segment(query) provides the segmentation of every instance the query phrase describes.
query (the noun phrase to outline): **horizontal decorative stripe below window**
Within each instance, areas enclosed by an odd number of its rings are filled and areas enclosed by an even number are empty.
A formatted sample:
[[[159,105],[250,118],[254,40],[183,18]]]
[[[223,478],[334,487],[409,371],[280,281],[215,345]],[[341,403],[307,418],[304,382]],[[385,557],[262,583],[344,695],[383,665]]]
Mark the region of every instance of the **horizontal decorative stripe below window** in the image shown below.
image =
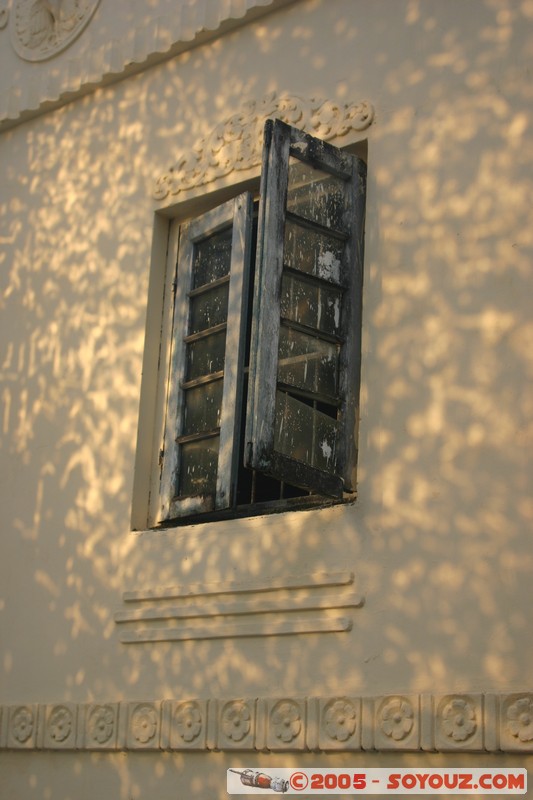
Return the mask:
[[[150,628],[121,633],[120,641],[125,644],[180,641],[200,639],[204,640],[211,639],[290,635],[309,633],[315,633],[338,632],[350,630],[352,626],[351,620],[344,618],[331,618],[319,619],[314,618],[297,620],[272,620],[257,622],[235,623],[218,623],[214,625],[203,625],[196,627]]]
[[[317,634],[350,631],[353,623],[349,610],[362,607],[365,599],[353,589],[354,576],[352,572],[343,571],[335,573],[317,573],[241,582],[235,581],[125,593],[124,598],[129,608],[115,612],[115,620],[120,630],[120,641],[124,644],[175,642],[194,639],[212,639]],[[161,621],[166,621],[171,624],[162,628]]]

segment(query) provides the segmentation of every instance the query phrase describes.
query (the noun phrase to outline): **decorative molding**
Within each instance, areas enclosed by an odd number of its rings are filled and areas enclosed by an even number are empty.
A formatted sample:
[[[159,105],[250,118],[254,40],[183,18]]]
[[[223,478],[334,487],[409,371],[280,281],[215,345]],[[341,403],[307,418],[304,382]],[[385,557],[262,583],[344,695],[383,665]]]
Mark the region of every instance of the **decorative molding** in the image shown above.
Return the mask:
[[[278,118],[326,141],[342,138],[352,131],[362,132],[370,126],[374,118],[374,107],[366,101],[355,103],[339,103],[329,100],[307,99],[294,95],[278,95],[274,91],[258,102],[250,101],[238,112],[219,125],[189,153],[185,154],[166,172],[157,179],[154,190],[154,199],[161,201],[169,196],[176,196],[183,192],[202,187],[233,172],[247,170],[258,166],[261,162],[264,123],[268,118]]]
[[[84,744],[87,749],[97,750],[104,749],[115,749],[117,745],[119,703],[107,703],[109,704],[87,706],[85,710],[84,739]]]
[[[38,715],[39,709],[35,706],[23,705],[9,708],[2,714],[2,718],[6,720],[8,725],[8,730],[7,747],[35,749],[37,741],[37,729]]]
[[[168,751],[200,751],[223,750],[288,752],[295,751],[351,752],[355,751],[436,752],[486,752],[533,753],[533,692],[507,694],[402,694],[367,697],[356,696],[201,699],[75,704],[71,703],[0,706],[0,750]]]
[[[375,707],[374,734],[374,745],[380,750],[417,750],[420,745],[419,700],[418,696],[412,695],[400,695],[383,698]]]
[[[306,700],[284,698],[280,700],[267,700],[267,749],[272,751],[285,750],[305,750],[306,720]]]
[[[120,640],[123,644],[130,644],[200,640],[231,638],[231,639],[267,636],[278,636],[304,634],[340,632],[351,630],[352,624],[351,620],[345,617],[329,618],[324,619],[276,620],[258,621],[242,623],[229,623],[183,628],[163,628],[143,629],[121,633]]]
[[[173,701],[165,704],[166,714],[166,726],[167,730],[166,739],[168,749],[192,750],[202,750],[207,749],[207,701],[192,700],[183,702]]]
[[[41,733],[43,744],[43,749],[75,749],[77,738],[77,727],[78,707],[76,704],[66,703],[68,704],[53,705],[45,706],[43,717],[44,723]]]
[[[179,586],[124,592],[123,599],[125,603],[155,600],[166,600],[180,598],[195,598],[206,595],[238,594],[256,592],[269,592],[281,589],[303,589],[321,587],[341,586],[353,583],[354,575],[350,570],[340,572],[320,572],[304,575],[270,576],[262,580],[228,581],[222,582],[187,584]]]
[[[222,750],[235,748],[244,749],[254,748],[254,733],[256,726],[256,700],[252,698],[243,700],[233,700],[223,703],[219,703],[217,734],[217,748]]]
[[[221,616],[237,616],[255,613],[290,612],[298,610],[310,610],[360,607],[363,603],[362,595],[351,593],[344,596],[332,595],[291,598],[261,598],[251,602],[240,600],[231,600],[224,602],[180,606],[160,607],[119,612],[115,613],[115,622],[119,623],[139,621],[149,622],[159,620],[172,620]]]
[[[196,584],[124,593],[123,598],[129,607],[115,613],[115,621],[120,628],[120,639],[123,644],[246,637],[253,636],[272,636],[349,631],[352,626],[352,618],[331,613],[362,607],[365,598],[353,591],[354,574],[348,570],[334,573],[319,573],[207,584]],[[162,628],[156,624],[168,620],[174,627]],[[335,594],[323,593],[328,589],[336,588]],[[306,612],[316,612],[311,619]],[[172,605],[167,604],[168,599],[174,601]],[[131,605],[136,602],[138,606],[132,609]]]
[[[10,27],[12,43],[16,53],[25,60],[34,62],[48,59],[65,49],[80,35],[91,19],[98,5],[101,0],[14,0]]]
[[[466,744],[470,749],[479,750],[483,749],[483,733],[481,725],[483,696],[479,695],[444,696],[437,705],[436,712],[436,718],[437,722],[435,731],[437,747],[443,751],[454,751]]]
[[[133,750],[138,749],[144,749],[148,750],[159,749],[160,745],[161,731],[161,708],[162,704],[159,702],[144,702],[140,703],[131,703],[127,704],[127,737],[126,741],[127,749]]]
[[[356,698],[336,698],[325,700],[321,698],[318,701],[318,717],[322,722],[318,729],[318,745],[319,749],[335,750],[356,749],[357,739],[360,734],[361,714],[361,701]]]

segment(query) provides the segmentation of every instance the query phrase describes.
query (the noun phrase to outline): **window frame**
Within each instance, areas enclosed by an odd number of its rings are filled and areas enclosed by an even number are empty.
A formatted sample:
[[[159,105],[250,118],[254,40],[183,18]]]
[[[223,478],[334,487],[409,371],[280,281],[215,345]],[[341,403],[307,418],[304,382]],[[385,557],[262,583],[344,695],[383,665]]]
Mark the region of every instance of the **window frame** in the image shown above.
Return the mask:
[[[316,504],[354,498],[360,373],[363,255],[366,165],[363,160],[277,120],[268,120],[265,127],[265,143],[261,176],[259,226],[250,348],[251,358],[246,422],[240,426],[243,398],[243,385],[247,295],[246,266],[251,257],[252,195],[244,193],[189,221],[170,224],[168,263],[175,263],[175,296],[171,311],[171,356],[165,358],[162,341],[161,359],[168,362],[164,419],[164,442],[159,452],[159,478],[151,486],[158,485],[156,512],[151,500],[149,515],[151,525],[195,524],[207,520],[301,507],[308,508]],[[283,238],[289,156],[294,156],[342,178],[349,187],[349,229],[344,250],[352,253],[352,266],[348,268],[345,254],[345,271],[351,276],[346,282],[344,297],[351,295],[351,301],[343,304],[344,329],[351,330],[340,350],[340,384],[343,395],[341,415],[340,452],[341,475],[331,476],[279,455],[273,448],[274,425],[272,393],[276,386],[277,344],[279,333],[279,314],[276,331],[269,327],[273,307],[279,309],[279,291],[283,265]],[[233,226],[228,327],[232,332],[227,339],[221,426],[221,443],[215,495],[181,498],[173,497],[179,468],[177,440],[183,416],[183,391],[184,355],[183,332],[188,326],[191,264],[194,243],[231,223],[232,213],[237,221]],[[237,460],[244,435],[245,466],[319,493],[318,496],[297,498],[292,502],[282,500],[243,506],[236,506]],[[266,285],[270,298],[268,304],[264,303]],[[259,340],[270,343],[270,347],[259,347]],[[235,348],[228,345],[232,339],[238,343]],[[265,421],[270,430],[265,438]],[[276,263],[275,270],[264,265]]]
[[[158,522],[162,523],[182,516],[229,508],[234,501],[237,459],[239,447],[239,420],[242,404],[242,383],[245,340],[243,326],[246,320],[245,310],[248,300],[246,277],[246,266],[250,258],[253,204],[251,193],[244,193],[180,226],[176,271],[172,286],[174,294],[172,330],[172,350],[169,369],[164,442],[161,453],[162,465],[160,482]],[[179,445],[175,442],[182,432],[184,412],[184,380],[188,331],[190,318],[190,306],[189,297],[192,285],[194,250],[196,244],[230,226],[232,232],[222,405],[217,481],[215,496],[198,494],[183,498],[175,498],[173,489],[179,478]]]
[[[359,399],[362,310],[362,293],[366,167],[362,160],[279,120],[268,120],[266,124],[261,179],[261,207],[259,222],[253,320],[251,342],[250,388],[248,395],[245,460],[249,467],[330,496],[341,498],[345,492],[355,492],[355,467],[357,458],[356,427]],[[284,267],[284,241],[289,171],[289,159],[293,157],[343,180],[346,194],[343,221],[346,236],[339,284],[344,292],[341,312],[343,341],[339,357],[340,428],[338,438],[341,446],[338,474],[334,475],[283,455],[275,450],[275,419],[281,284]]]

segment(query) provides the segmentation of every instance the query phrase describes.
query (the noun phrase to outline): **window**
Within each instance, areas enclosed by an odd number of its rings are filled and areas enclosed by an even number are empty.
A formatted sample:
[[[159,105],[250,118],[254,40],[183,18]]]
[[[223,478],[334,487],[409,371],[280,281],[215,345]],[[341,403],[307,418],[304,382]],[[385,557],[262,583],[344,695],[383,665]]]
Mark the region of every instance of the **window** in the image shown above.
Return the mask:
[[[308,505],[354,496],[360,359],[361,303],[366,165],[362,160],[276,120],[266,122],[259,203],[248,192],[181,226],[174,291],[172,346],[157,520],[161,523],[184,522]]]

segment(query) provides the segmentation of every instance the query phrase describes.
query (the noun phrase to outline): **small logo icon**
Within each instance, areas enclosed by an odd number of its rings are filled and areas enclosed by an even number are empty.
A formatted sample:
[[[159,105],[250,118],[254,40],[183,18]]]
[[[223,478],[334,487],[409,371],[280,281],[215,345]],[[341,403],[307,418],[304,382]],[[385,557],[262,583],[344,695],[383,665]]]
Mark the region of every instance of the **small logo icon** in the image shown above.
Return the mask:
[[[281,793],[287,792],[289,787],[289,781],[278,777],[270,777],[269,775],[250,769],[245,769],[241,771],[233,769],[229,769],[228,771],[239,775],[242,784],[250,787],[259,788]]]

